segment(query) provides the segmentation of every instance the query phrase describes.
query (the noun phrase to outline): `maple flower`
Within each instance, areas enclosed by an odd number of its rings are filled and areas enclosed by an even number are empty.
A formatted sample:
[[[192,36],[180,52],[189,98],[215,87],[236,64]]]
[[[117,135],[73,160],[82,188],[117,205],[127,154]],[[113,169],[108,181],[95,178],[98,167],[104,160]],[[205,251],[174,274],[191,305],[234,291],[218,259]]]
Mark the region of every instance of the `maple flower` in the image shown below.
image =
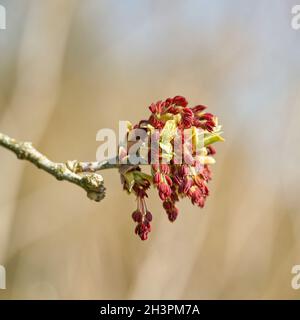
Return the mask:
[[[151,114],[148,120],[143,120],[129,130],[142,129],[151,137],[158,136],[158,147],[148,149],[148,161],[154,158],[159,161],[151,164],[151,175],[144,173],[138,165],[126,165],[120,167],[121,180],[124,188],[129,193],[135,193],[137,206],[131,217],[137,224],[135,230],[142,240],[146,240],[151,229],[152,215],[146,205],[147,192],[151,185],[155,187],[157,191],[169,220],[173,223],[177,218],[179,213],[176,203],[182,198],[188,197],[193,205],[203,208],[209,194],[208,183],[211,179],[210,165],[215,163],[213,156],[217,152],[211,144],[224,140],[221,136],[222,132],[216,116],[205,111],[207,107],[201,104],[189,109],[187,99],[180,96],[152,103],[149,107]],[[181,162],[176,162],[176,153],[181,147],[183,152]],[[183,143],[179,145],[175,145],[177,140]],[[188,129],[189,135],[185,137]]]

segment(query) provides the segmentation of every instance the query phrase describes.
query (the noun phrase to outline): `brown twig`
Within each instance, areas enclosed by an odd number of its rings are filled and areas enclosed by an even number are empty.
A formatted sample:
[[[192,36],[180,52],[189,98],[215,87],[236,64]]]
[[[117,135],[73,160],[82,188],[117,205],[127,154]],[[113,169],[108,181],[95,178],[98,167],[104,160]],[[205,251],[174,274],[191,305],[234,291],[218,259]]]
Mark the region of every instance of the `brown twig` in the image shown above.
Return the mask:
[[[64,180],[77,185],[84,189],[86,191],[89,198],[96,201],[101,201],[105,196],[105,189],[102,176],[94,172],[110,168],[118,168],[117,161],[93,162],[80,162],[76,160],[72,161],[68,161],[65,163],[57,163],[50,160],[44,155],[34,148],[31,142],[26,142],[18,141],[4,134],[0,133],[0,145],[5,148],[15,153],[19,159],[27,160],[39,168],[47,172],[53,176],[58,180]]]

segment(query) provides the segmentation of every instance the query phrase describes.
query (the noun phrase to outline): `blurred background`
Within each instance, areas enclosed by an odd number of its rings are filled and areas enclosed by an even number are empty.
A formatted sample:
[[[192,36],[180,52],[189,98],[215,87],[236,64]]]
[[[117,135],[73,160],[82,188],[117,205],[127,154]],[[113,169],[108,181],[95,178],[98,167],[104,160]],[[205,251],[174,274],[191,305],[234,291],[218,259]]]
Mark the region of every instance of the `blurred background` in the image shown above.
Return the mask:
[[[297,1],[267,0],[244,1],[234,0],[156,0],[85,0],[0,0],[7,11],[7,30],[0,30],[0,131],[18,139],[33,141],[36,147],[56,162],[70,159],[95,160],[97,147],[96,134],[100,128],[118,129],[118,120],[128,120],[134,123],[148,116],[147,106],[152,102],[179,94],[186,96],[191,104],[207,104],[211,113],[217,114],[224,127],[226,142],[217,144],[217,162],[213,168],[213,180],[210,185],[211,194],[204,209],[193,207],[188,200],[179,203],[180,215],[174,224],[169,223],[155,191],[150,192],[149,206],[154,215],[153,228],[148,241],[142,242],[135,234],[131,214],[136,206],[134,198],[123,192],[116,169],[103,172],[108,195],[101,203],[91,202],[81,189],[66,182],[60,182],[29,164],[18,160],[12,153],[0,147],[0,263],[7,268],[7,290],[0,290],[0,297],[7,299],[228,299],[298,299],[300,292],[291,288],[291,268],[300,262],[299,142],[300,98],[300,32],[291,28],[291,8]]]

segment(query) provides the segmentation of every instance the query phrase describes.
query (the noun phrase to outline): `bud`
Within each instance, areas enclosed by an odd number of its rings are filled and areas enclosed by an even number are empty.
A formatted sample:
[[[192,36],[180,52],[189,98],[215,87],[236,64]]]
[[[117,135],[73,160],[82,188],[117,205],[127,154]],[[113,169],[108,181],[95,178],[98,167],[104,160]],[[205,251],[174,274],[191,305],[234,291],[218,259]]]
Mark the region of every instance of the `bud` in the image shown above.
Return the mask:
[[[161,164],[160,167],[161,172],[164,174],[169,174],[170,172],[170,168],[168,164]]]
[[[185,107],[186,107],[188,103],[186,99],[184,97],[180,96],[175,96],[173,99],[173,103],[178,106]]]
[[[172,179],[167,175],[166,174],[165,179],[169,186],[172,186],[173,184]]]
[[[202,105],[198,105],[194,107],[193,106],[192,110],[194,113],[195,114],[201,112],[207,108],[206,106]]]
[[[159,184],[161,181],[161,174],[158,172],[156,172],[153,178],[154,185],[155,184]]]
[[[151,212],[149,211],[148,210],[145,217],[148,222],[151,222],[153,217],[152,216]]]
[[[178,209],[174,206],[171,210],[167,212],[169,220],[172,222],[173,222],[177,219],[178,213]]]
[[[142,213],[139,211],[137,210],[133,212],[132,217],[133,221],[136,222],[141,222],[142,220]]]

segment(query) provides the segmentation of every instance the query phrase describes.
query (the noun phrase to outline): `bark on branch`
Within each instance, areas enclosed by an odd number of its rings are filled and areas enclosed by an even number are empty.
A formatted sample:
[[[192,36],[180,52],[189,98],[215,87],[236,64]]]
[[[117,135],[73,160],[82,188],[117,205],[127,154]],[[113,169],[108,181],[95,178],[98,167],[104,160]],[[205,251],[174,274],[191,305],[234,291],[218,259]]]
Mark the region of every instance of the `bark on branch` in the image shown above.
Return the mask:
[[[65,163],[57,163],[50,160],[44,155],[34,148],[31,142],[26,142],[18,141],[4,134],[0,133],[0,145],[5,148],[14,152],[19,159],[26,160],[32,163],[38,168],[47,172],[60,181],[64,180],[77,185],[84,189],[86,191],[89,198],[95,201],[101,201],[105,196],[105,189],[103,179],[100,174],[94,172],[110,168],[118,168],[119,166],[115,160],[112,165],[110,161],[100,162],[80,162],[76,160],[68,161]]]

